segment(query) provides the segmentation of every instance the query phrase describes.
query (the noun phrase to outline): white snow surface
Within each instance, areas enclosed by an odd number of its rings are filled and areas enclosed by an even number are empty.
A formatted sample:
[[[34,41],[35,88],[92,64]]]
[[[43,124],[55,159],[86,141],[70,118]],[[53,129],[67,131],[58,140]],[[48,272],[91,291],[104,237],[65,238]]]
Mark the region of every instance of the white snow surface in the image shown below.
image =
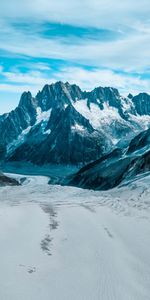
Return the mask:
[[[150,192],[150,175],[144,178],[139,178],[125,186],[106,192],[97,192],[68,187],[48,185],[48,178],[40,176],[27,176],[22,186],[16,187],[0,187],[0,194],[0,300],[50,300],[147,300],[150,296]],[[21,180],[25,175],[10,175]]]
[[[85,100],[76,101],[73,105],[75,109],[87,119],[88,119],[91,124],[93,128],[98,129],[105,128],[105,126],[109,126],[114,122],[118,121],[119,123],[133,127],[133,125],[126,121],[121,118],[117,109],[113,107],[109,106],[110,105],[106,102],[103,104],[104,108],[103,110],[100,109],[97,104],[93,103],[90,104],[90,109],[88,108],[87,103],[87,99],[83,99]],[[141,116],[139,115],[135,116],[131,114],[128,115],[130,116],[129,121],[133,121],[135,122],[145,130],[150,126],[150,117],[149,115],[145,115]],[[123,109],[129,113],[130,105],[130,100],[126,101],[125,102],[126,98],[122,98]]]
[[[47,111],[42,111],[40,107],[37,107],[37,119],[36,124],[38,124],[42,122],[43,121],[44,122],[48,122],[50,118],[51,113],[51,109],[50,109]]]
[[[143,126],[143,130],[147,130],[150,126],[150,117],[149,115],[145,115],[141,116],[139,115],[135,116],[130,114],[130,119],[135,122],[138,123],[142,128]]]
[[[74,131],[77,131],[81,132],[85,131],[85,128],[81,125],[77,123],[76,123],[70,128]]]
[[[44,134],[48,134],[48,136],[51,132],[51,130],[49,128],[48,130],[44,132]]]
[[[109,125],[111,124],[113,120],[118,120],[121,122],[123,122],[116,108],[111,107],[106,103],[104,103],[104,109],[102,110],[101,111],[97,104],[91,103],[90,106],[90,110],[87,105],[87,100],[85,99],[86,100],[81,100],[74,103],[73,104],[75,109],[87,119],[89,120],[94,129],[100,129],[103,124],[107,124]]]

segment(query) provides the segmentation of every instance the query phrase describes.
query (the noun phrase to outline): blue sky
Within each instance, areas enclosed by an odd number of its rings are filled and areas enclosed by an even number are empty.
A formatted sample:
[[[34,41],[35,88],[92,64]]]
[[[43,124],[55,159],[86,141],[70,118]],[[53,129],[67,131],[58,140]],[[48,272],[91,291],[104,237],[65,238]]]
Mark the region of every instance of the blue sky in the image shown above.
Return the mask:
[[[149,0],[126,0],[122,1],[118,0],[73,0],[59,0],[55,1],[49,0],[10,0],[0,0],[0,113],[6,112],[12,109],[18,104],[21,93],[26,90],[30,90],[35,95],[46,83],[50,83],[60,80],[78,84],[83,89],[91,90],[96,86],[112,86],[118,88],[123,95],[130,93],[136,94],[143,91],[150,92],[150,5]]]

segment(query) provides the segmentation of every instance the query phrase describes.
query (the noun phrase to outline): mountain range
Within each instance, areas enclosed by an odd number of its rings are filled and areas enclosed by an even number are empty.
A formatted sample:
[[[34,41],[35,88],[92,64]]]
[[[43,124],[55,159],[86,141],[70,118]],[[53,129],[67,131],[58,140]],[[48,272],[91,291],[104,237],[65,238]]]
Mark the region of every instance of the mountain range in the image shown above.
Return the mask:
[[[122,147],[128,144],[130,140],[140,132],[148,128],[150,124],[150,96],[144,93],[134,97],[130,94],[127,98],[121,96],[117,89],[107,87],[105,88],[99,87],[90,92],[83,91],[75,84],[71,85],[68,83],[57,82],[54,84],[46,85],[34,98],[30,92],[24,92],[16,109],[9,113],[0,116],[0,126],[1,146],[5,147],[5,159],[11,161],[29,161],[36,164],[56,163],[67,164],[86,164],[99,158],[113,149],[118,145]]]
[[[147,170],[149,153],[150,117],[150,95],[144,93],[134,96],[130,94],[126,97],[121,96],[117,89],[109,87],[98,87],[91,91],[82,91],[78,85],[60,82],[54,84],[46,85],[34,98],[30,92],[24,92],[16,109],[7,114],[0,115],[0,134],[1,138],[0,149],[0,154],[1,158],[8,162],[17,161],[30,162],[34,164],[41,165],[50,163],[75,165],[84,166],[81,170],[70,179],[69,184],[90,188],[103,189],[110,188],[121,182],[123,177],[130,176],[134,164],[134,172],[137,174],[139,169]],[[141,165],[144,159],[146,165]]]

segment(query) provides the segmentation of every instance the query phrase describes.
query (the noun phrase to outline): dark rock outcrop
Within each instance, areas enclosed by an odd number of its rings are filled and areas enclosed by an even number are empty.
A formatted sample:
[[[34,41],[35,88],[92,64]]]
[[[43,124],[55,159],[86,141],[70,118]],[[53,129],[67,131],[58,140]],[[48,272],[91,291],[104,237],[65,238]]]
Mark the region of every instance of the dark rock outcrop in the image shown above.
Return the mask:
[[[150,95],[149,95],[146,93],[140,93],[140,94],[132,98],[132,101],[134,104],[137,114],[142,115],[150,115]]]
[[[5,186],[19,186],[20,184],[16,179],[9,177],[0,172],[0,187]]]

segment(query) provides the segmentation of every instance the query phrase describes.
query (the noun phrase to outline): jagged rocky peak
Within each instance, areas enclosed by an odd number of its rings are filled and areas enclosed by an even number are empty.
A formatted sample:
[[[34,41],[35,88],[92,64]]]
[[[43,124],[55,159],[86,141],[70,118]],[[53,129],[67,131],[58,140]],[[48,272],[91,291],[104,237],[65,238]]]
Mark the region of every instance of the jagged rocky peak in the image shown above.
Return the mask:
[[[33,125],[36,120],[37,110],[37,103],[36,99],[32,96],[31,92],[27,91],[29,92],[24,92],[21,97],[19,104],[17,108],[18,112],[19,115],[22,120],[22,126],[24,129],[30,125]],[[23,123],[24,120],[24,125]],[[22,115],[23,113],[23,117]]]
[[[36,106],[36,102],[35,98],[33,98],[31,93],[29,90],[28,92],[24,92],[21,97],[20,100],[19,105],[17,106],[21,107],[30,108],[31,106],[35,107]]]
[[[122,118],[126,119],[125,110],[135,115],[137,114],[142,115],[150,115],[150,95],[146,94],[147,93],[142,93],[134,97],[132,94],[129,94],[128,97],[124,98],[120,95],[119,91],[115,88],[109,87],[98,87],[88,92],[84,91],[84,93],[80,88],[80,87],[74,84],[64,83],[60,81],[50,84],[51,85],[46,84],[41,91],[38,92],[37,96],[33,99],[31,92],[24,92],[21,97],[19,107],[23,107],[32,113],[32,109],[34,112],[37,106],[41,107],[41,111],[46,111],[52,108],[57,108],[64,109],[68,105],[72,104],[77,101],[83,99],[87,99],[87,104],[90,109],[91,103],[97,104],[102,111],[105,106],[105,102],[109,106],[117,109]]]
[[[139,115],[150,115],[150,95],[146,93],[140,93],[140,94],[132,98],[132,103],[133,101],[136,110]]]
[[[82,92],[80,88],[76,85],[70,85],[68,82],[64,83],[60,81],[50,85],[45,85],[43,89],[38,93],[36,97],[38,104],[42,109],[44,111],[54,107],[57,108],[63,108],[67,105],[71,104],[73,102],[77,100],[75,99],[81,99],[82,97]]]
[[[90,106],[90,103],[97,103],[100,107],[102,110],[104,107],[104,103],[106,103],[107,102],[110,106],[118,108],[118,105],[120,105],[121,97],[117,89],[110,87],[97,87],[93,91],[86,93],[85,91],[85,98],[87,95],[88,101],[88,106]]]
[[[34,109],[38,106],[40,107],[42,111],[46,111],[52,108],[57,108],[64,109],[68,105],[72,104],[77,101],[83,99],[87,99],[87,103],[90,109],[90,103],[96,103],[102,110],[104,107],[104,103],[107,102],[110,106],[118,108],[120,105],[121,97],[117,89],[109,87],[103,88],[104,87],[99,87],[90,92],[83,92],[80,87],[75,84],[69,84],[68,82],[64,83],[60,81],[50,84],[51,85],[46,84],[41,91],[38,92],[37,96],[33,99],[31,92],[24,92],[21,97],[19,104],[19,107],[23,107],[27,109],[27,110]]]
[[[67,82],[66,81],[65,85],[70,94],[71,97],[73,101],[76,101],[78,98],[78,100],[83,98],[83,93],[79,86],[78,86],[75,84],[70,84]]]
[[[109,101],[109,99],[115,98],[114,99],[118,98],[116,99],[120,98],[120,96],[119,92],[116,88],[108,87],[103,87],[105,88],[101,87],[98,87],[97,89],[96,87],[94,91],[97,91],[100,97],[102,97],[106,100],[104,101]]]
[[[49,110],[52,106],[52,96],[51,85],[50,87],[47,83],[42,90],[43,91],[39,91],[36,97],[39,108],[40,106],[42,110],[45,111]]]

